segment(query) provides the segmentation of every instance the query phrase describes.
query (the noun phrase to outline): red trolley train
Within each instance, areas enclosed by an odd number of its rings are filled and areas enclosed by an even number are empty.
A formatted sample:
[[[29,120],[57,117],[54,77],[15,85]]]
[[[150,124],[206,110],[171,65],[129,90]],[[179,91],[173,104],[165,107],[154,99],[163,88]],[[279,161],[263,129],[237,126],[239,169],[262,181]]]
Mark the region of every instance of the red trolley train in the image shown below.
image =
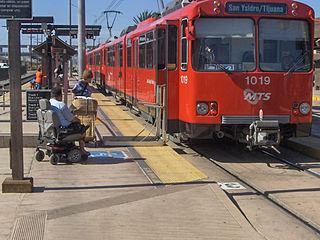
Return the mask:
[[[161,92],[156,90],[158,86],[164,86],[166,130],[169,134],[192,139],[221,138],[225,136],[247,144],[251,148],[257,146],[273,146],[279,144],[280,139],[295,136],[309,136],[311,131],[312,111],[313,54],[314,12],[309,6],[295,1],[285,0],[230,0],[177,0],[169,4],[163,17],[149,19],[139,24],[136,28],[124,33],[122,37],[109,42],[87,53],[87,68],[94,70],[97,85],[117,95],[129,104],[138,108],[143,112],[154,116],[155,112],[148,104],[155,104]]]

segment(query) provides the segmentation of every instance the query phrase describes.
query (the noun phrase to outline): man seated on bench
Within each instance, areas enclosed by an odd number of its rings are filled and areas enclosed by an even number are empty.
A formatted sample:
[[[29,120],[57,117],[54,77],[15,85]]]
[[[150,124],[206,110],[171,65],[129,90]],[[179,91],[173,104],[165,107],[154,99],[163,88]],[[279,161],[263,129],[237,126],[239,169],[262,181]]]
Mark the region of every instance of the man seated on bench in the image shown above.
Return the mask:
[[[50,109],[57,113],[58,116],[61,123],[62,127],[66,128],[69,130],[70,128],[70,134],[81,133],[82,133],[82,137],[79,141],[79,146],[81,151],[86,155],[90,155],[90,153],[89,152],[85,150],[85,143],[83,139],[85,135],[85,133],[89,126],[85,126],[81,124],[80,119],[74,116],[64,102],[62,102],[62,91],[60,87],[53,87],[51,91],[51,96],[50,103],[51,105]]]

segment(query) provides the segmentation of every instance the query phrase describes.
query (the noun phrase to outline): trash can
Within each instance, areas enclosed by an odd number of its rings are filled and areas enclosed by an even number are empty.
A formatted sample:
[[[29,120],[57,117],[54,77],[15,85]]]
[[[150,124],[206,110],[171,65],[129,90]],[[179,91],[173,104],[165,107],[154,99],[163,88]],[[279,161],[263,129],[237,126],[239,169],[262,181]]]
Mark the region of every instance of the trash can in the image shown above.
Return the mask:
[[[96,99],[90,97],[78,96],[73,100],[71,107],[71,110],[75,117],[79,118],[80,119],[82,124],[91,126],[87,129],[85,139],[86,143],[87,142],[96,140],[95,139],[95,122],[97,114],[98,103]]]

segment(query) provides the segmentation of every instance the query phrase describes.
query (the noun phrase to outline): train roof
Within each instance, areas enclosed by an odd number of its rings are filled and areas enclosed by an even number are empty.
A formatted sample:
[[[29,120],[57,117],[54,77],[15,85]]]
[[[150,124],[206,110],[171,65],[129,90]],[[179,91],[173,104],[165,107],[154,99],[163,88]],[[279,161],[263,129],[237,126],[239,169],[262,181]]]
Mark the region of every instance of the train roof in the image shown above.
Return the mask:
[[[150,18],[140,23],[136,26],[130,26],[123,30],[123,33],[121,37],[110,42],[104,44],[103,46],[110,46],[118,43],[122,41],[126,38],[131,38],[139,35],[144,32],[155,28],[157,25],[166,24],[168,20],[179,20],[184,17],[188,17],[189,19],[193,19],[200,16],[213,16],[214,0],[173,0],[166,6],[165,11],[163,17],[155,18]],[[311,7],[298,1],[288,0],[264,0],[263,3],[279,3],[292,4],[293,2],[298,3],[303,13],[298,16],[294,16],[298,18],[312,16],[314,16],[314,12]],[[261,2],[261,0],[217,0],[221,3],[221,7],[225,8],[227,2],[238,2],[242,3],[249,2]],[[217,17],[222,16],[239,16],[239,14],[231,14],[229,13],[224,15],[216,15]],[[245,16],[244,14],[240,14],[240,16]],[[98,50],[96,49],[91,51]]]

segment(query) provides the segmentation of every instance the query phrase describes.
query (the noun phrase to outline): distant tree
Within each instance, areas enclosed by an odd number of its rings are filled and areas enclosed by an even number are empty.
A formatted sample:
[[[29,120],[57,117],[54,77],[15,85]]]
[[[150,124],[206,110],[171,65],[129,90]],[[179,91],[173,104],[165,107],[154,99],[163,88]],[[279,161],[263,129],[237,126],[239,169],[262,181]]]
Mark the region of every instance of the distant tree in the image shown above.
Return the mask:
[[[148,19],[148,18],[157,17],[158,15],[158,13],[152,11],[144,10],[144,11],[140,13],[140,14],[133,18],[133,20],[135,24],[139,24],[139,23]]]

